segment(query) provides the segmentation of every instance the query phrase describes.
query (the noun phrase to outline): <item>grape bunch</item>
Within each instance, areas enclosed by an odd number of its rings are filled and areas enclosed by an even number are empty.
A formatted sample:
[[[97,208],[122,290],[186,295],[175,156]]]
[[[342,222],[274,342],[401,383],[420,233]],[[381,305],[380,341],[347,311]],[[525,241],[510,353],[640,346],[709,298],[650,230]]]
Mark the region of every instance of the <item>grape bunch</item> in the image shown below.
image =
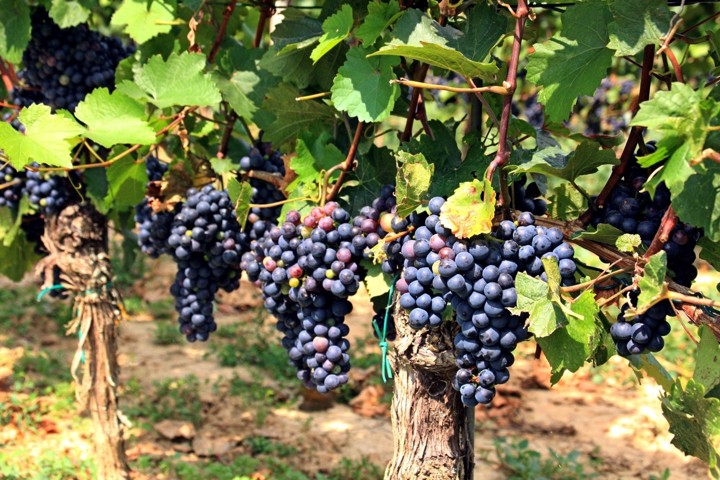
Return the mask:
[[[83,25],[62,29],[50,19],[45,10],[38,8],[32,16],[32,36],[23,56],[23,62],[25,69],[18,72],[18,76],[25,84],[25,88],[13,90],[14,104],[21,106],[27,106],[33,103],[43,103],[55,109],[66,109],[73,110],[86,94],[99,87],[113,87],[115,70],[119,62],[130,54],[130,50],[124,47],[119,39],[102,35],[89,29],[87,25]]]
[[[663,337],[670,333],[671,327],[665,317],[676,315],[669,301],[665,300],[658,303],[649,308],[646,312],[626,321],[625,314],[632,303],[636,302],[640,291],[636,290],[631,293],[629,302],[624,304],[618,317],[617,322],[612,325],[610,332],[619,354],[625,356],[643,353],[646,351],[655,352],[662,350],[664,343]]]
[[[73,202],[78,201],[80,197],[74,185],[80,185],[80,180],[77,174],[73,172],[67,177],[51,174],[44,172],[27,171],[25,174],[25,180],[23,188],[23,193],[27,195],[31,205],[46,215],[53,215],[59,212]]]
[[[261,143],[256,147],[251,149],[247,156],[240,159],[240,167],[244,172],[259,171],[285,176],[285,168],[282,156],[267,143]],[[254,240],[262,237],[267,230],[277,223],[282,206],[266,208],[254,207],[250,209],[245,230],[249,237]],[[284,194],[271,183],[252,177],[249,181],[253,190],[252,203],[257,204],[267,204],[279,202],[285,199]]]
[[[5,207],[13,210],[17,209],[23,193],[26,175],[24,170],[20,172],[10,165],[5,165],[0,171],[0,184],[4,185],[0,192],[0,207]]]
[[[135,207],[135,213],[134,220],[138,227],[138,244],[142,252],[148,255],[152,258],[157,258],[161,255],[168,252],[168,240],[176,211],[163,211],[155,212],[149,204],[149,199],[145,198],[142,202]],[[168,168],[167,164],[159,161],[156,157],[151,156],[146,159],[146,171],[148,176],[149,182],[160,181],[163,177]]]
[[[458,239],[441,223],[440,214],[445,199],[436,197],[429,201],[429,214],[415,213],[412,219],[394,219],[394,227],[408,229],[397,240],[384,244],[389,261],[397,262],[398,254],[402,261],[397,267],[403,274],[395,285],[401,294],[399,303],[408,313],[408,325],[415,329],[436,328],[453,311],[461,331],[454,338],[456,361],[459,368],[453,385],[460,391],[463,404],[470,406],[489,403],[495,395],[495,386],[509,381],[508,367],[515,361],[512,352],[520,341],[527,339],[529,335],[524,326],[527,316],[510,314],[509,308],[516,306],[515,276],[519,270],[547,281],[542,259],[552,257],[558,262],[563,285],[573,285],[576,270],[573,247],[563,241],[563,234],[559,229],[536,226],[534,215],[528,211],[519,215],[517,227],[512,221],[503,221],[492,234],[493,238]]]
[[[663,184],[658,185],[653,195],[643,190],[651,171],[641,167],[635,159],[610,194],[604,206],[596,211],[591,223],[594,226],[604,223],[612,225],[625,233],[638,234],[646,247],[650,245],[661,225],[661,221],[671,202],[670,190]],[[662,336],[669,334],[669,324],[664,320],[666,316],[673,316],[674,312],[667,302],[661,302],[642,315],[629,319],[625,318],[625,311],[629,308],[630,302],[625,304],[617,321],[611,329],[611,334],[620,355],[640,354],[647,350],[654,352],[659,351],[663,346]],[[668,242],[662,247],[667,255],[667,265],[670,271],[670,275],[677,283],[689,287],[697,275],[697,268],[693,265],[695,258],[694,249],[701,235],[701,230],[679,221],[671,232]],[[647,147],[651,153],[656,150],[654,144],[648,142]],[[634,303],[640,292],[634,292],[629,301]]]
[[[175,305],[179,315],[180,329],[189,341],[206,340],[217,327],[213,317],[213,303],[216,293],[221,289],[229,292],[239,287],[239,267],[243,246],[240,227],[231,201],[226,192],[217,190],[209,184],[200,190],[190,189],[187,193],[187,199],[180,210],[174,215],[167,243],[178,269],[171,293],[176,299]]]
[[[522,174],[519,178],[512,183],[511,198],[513,207],[517,210],[526,211],[538,216],[544,215],[547,211],[547,203],[541,198],[542,194],[536,182],[532,182],[526,185],[527,178]]]
[[[574,108],[574,114],[566,124],[577,122],[585,135],[616,135],[628,126],[629,115],[627,105],[630,99],[630,95],[635,85],[632,80],[623,80],[613,77],[608,77],[603,80],[592,96],[580,96]]]

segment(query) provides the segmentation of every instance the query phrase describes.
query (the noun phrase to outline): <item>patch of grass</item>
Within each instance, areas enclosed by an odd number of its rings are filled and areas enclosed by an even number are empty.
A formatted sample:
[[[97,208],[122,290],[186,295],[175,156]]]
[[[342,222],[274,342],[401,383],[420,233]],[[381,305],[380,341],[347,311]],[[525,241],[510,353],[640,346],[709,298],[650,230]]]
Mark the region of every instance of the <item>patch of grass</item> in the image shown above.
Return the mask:
[[[354,460],[343,458],[336,467],[331,470],[327,475],[318,474],[315,480],[381,480],[384,476],[384,469],[371,462],[365,456],[359,460]]]
[[[9,346],[13,346],[19,338],[26,337],[43,322],[50,322],[55,325],[57,334],[64,335],[66,325],[72,318],[72,310],[69,303],[58,300],[44,300],[37,302],[38,288],[33,286],[17,286],[13,288],[0,289],[0,304],[2,308],[0,312],[0,332],[12,332],[3,343]]]
[[[89,480],[95,479],[95,466],[91,459],[80,459],[76,456],[70,455],[59,455],[54,451],[46,450],[39,454],[25,449],[16,449],[11,452],[0,451],[0,478],[7,480]]]
[[[507,472],[509,480],[535,480],[539,479],[556,480],[583,480],[597,478],[598,472],[586,471],[586,467],[595,470],[592,459],[589,466],[581,463],[580,452],[573,450],[565,456],[549,449],[549,457],[544,457],[541,453],[531,449],[528,440],[520,440],[512,443],[503,437],[496,437],[494,443],[496,452],[501,468]]]
[[[175,324],[165,321],[155,322],[155,329],[153,337],[153,343],[157,345],[167,346],[170,345],[178,345],[183,343],[183,338]]]
[[[238,397],[242,399],[242,404],[245,409],[254,410],[254,423],[259,427],[263,425],[265,420],[273,407],[287,405],[293,398],[281,398],[276,391],[271,388],[264,386],[260,381],[245,381],[234,375],[229,382],[228,394],[234,397]]]
[[[124,398],[130,398],[130,405],[122,407],[130,418],[142,418],[151,424],[168,419],[188,421],[197,426],[201,423],[203,407],[199,392],[200,382],[196,376],[191,375],[178,379],[168,379],[154,383],[154,392],[144,395],[138,381],[127,383]]]
[[[16,383],[15,390],[29,391],[33,390],[42,389],[61,383],[67,383],[72,381],[70,370],[70,363],[54,354],[44,351],[37,351],[39,352],[26,353],[16,361],[13,367],[13,375]]]
[[[244,439],[243,443],[248,447],[249,447],[253,456],[264,455],[269,455],[279,457],[283,457],[295,455],[298,451],[295,447],[281,443],[275,442],[264,436],[253,436]]]
[[[162,474],[171,478],[179,478],[185,480],[251,480],[253,474],[262,472],[264,478],[276,480],[311,480],[308,476],[296,470],[279,460],[273,459],[260,460],[251,456],[243,455],[234,458],[232,463],[227,464],[208,462],[185,463],[181,461],[179,456],[160,459],[145,456],[139,457],[132,467],[143,473],[155,476]]]

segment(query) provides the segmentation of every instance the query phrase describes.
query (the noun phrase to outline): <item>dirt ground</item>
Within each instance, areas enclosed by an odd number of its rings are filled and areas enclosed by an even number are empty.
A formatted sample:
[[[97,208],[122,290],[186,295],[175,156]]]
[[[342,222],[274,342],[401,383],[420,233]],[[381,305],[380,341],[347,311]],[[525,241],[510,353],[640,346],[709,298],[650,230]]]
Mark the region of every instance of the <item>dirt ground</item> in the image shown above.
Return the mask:
[[[549,368],[533,359],[534,346],[528,345],[521,349],[509,383],[499,389],[499,395],[491,408],[477,407],[475,426],[476,479],[507,479],[508,473],[500,468],[493,443],[495,437],[528,439],[531,449],[544,453],[551,449],[564,455],[574,450],[593,461],[602,479],[649,479],[669,468],[671,479],[679,480],[704,478],[706,474],[702,462],[683,455],[670,444],[671,436],[657,400],[660,390],[651,380],[638,385],[620,358],[612,359],[617,366],[599,381],[590,368],[564,378],[558,385],[548,389]],[[192,462],[202,458],[229,458],[243,451],[242,440],[251,436],[260,436],[294,447],[293,457],[283,459],[309,473],[345,458],[356,459],[365,458],[383,467],[392,456],[392,430],[386,406],[370,401],[373,416],[357,414],[358,407],[333,401],[315,403],[324,409],[315,410],[299,409],[297,404],[271,408],[258,423],[258,412],[225,393],[222,386],[233,377],[251,381],[258,374],[244,367],[221,367],[211,352],[212,337],[208,343],[159,346],[153,342],[156,326],[150,313],[139,313],[122,325],[120,342],[121,384],[137,380],[142,390],[150,390],[157,381],[194,375],[199,378],[203,408],[203,423],[185,440],[168,440],[156,429],[144,429],[135,424],[130,430],[128,457],[180,455],[181,460]],[[244,283],[239,291],[224,297],[216,316],[220,326],[252,321],[257,316],[258,294],[251,285]],[[128,292],[151,302],[165,298],[172,276],[172,264],[159,264]],[[79,439],[73,430],[57,424],[55,433],[41,441],[26,433],[22,448],[55,448],[63,442],[85,442],[82,455],[90,455],[89,438]],[[360,295],[348,322],[351,327],[351,342],[369,335],[372,312],[368,299]],[[50,348],[72,353],[74,342],[70,337],[46,342]],[[299,388],[296,383],[280,385],[268,377],[266,382],[278,391],[296,392]],[[376,370],[359,374],[380,375]],[[136,478],[154,478],[137,474]],[[304,406],[313,403],[306,398]]]

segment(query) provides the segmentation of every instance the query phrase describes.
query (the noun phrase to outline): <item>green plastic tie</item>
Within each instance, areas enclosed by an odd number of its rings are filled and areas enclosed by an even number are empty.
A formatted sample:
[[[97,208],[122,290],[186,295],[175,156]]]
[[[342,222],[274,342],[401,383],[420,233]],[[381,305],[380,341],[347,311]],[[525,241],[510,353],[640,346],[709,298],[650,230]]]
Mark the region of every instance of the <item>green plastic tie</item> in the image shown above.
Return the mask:
[[[382,331],[380,328],[376,319],[373,320],[373,327],[379,339],[379,346],[381,350],[381,374],[384,383],[387,383],[387,378],[393,378],[392,370],[387,355],[388,347],[388,343],[386,338],[387,334],[387,328],[393,296],[395,288],[395,284],[399,278],[396,274],[390,287],[387,306],[386,305]]]
[[[40,291],[36,299],[37,302],[41,301],[44,296],[48,293],[53,290],[64,289],[64,287],[63,286],[58,284],[59,285],[53,285],[44,289]]]

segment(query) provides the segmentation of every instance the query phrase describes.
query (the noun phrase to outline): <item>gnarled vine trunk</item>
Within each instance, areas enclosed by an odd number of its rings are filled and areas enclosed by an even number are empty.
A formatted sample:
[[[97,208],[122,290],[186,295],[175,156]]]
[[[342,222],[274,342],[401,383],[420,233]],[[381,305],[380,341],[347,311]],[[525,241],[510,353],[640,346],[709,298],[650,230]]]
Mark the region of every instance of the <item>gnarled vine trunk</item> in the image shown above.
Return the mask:
[[[43,280],[45,288],[62,286],[64,290],[74,296],[73,311],[77,313],[67,332],[79,335],[79,345],[72,366],[72,372],[77,384],[77,394],[79,401],[89,409],[94,426],[95,461],[98,478],[102,480],[124,480],[129,478],[129,469],[125,453],[123,433],[123,424],[119,415],[117,389],[119,370],[117,359],[116,329],[120,316],[121,297],[112,285],[112,271],[107,249],[107,219],[88,204],[69,206],[47,221],[43,242],[49,253],[38,265],[37,273]]]
[[[454,322],[445,322],[438,331],[423,330],[415,331],[408,325],[406,312],[399,307],[394,311],[397,333],[393,354],[394,390],[392,409],[392,421],[394,440],[394,450],[393,457],[385,472],[385,480],[471,480],[473,472],[472,432],[468,430],[467,410],[461,401],[459,393],[452,388],[452,380],[457,369],[453,352]]]

